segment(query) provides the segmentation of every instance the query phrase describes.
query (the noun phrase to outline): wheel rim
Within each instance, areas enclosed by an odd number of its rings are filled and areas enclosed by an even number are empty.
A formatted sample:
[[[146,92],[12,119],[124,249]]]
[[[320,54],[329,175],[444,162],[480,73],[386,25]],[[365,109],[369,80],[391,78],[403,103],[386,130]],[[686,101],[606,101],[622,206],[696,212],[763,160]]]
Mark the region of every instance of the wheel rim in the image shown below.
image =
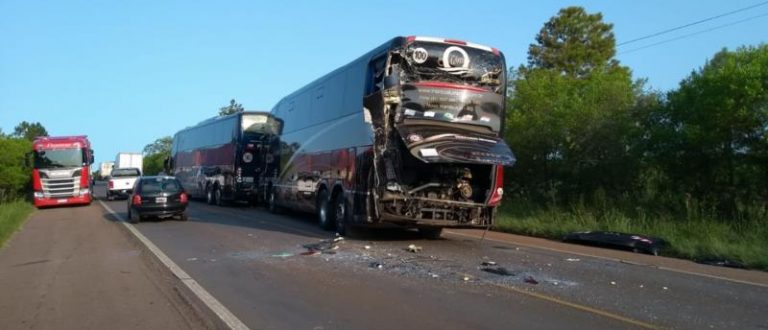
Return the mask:
[[[221,190],[219,189],[215,189],[215,201],[216,205],[221,205]]]
[[[206,198],[207,203],[209,204],[213,204],[213,198],[212,191],[209,189],[207,189]]]
[[[346,207],[343,195],[338,195],[337,199],[335,211],[335,220],[336,224],[337,232],[344,232],[344,223],[345,219]]]

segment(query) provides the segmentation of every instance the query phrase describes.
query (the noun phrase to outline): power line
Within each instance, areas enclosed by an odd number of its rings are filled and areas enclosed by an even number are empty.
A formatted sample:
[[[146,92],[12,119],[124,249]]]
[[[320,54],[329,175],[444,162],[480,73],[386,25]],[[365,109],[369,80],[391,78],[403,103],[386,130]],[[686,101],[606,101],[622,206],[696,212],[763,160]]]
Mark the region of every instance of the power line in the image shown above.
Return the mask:
[[[732,11],[707,18],[694,22],[655,33],[620,43],[616,46],[621,46],[643,40],[665,34],[709,21],[741,12],[754,8],[768,4],[768,0],[764,2]]]
[[[715,30],[731,26],[749,21],[755,19],[763,17],[768,16],[768,12],[763,14],[754,16],[744,19],[726,24],[721,25],[717,26],[704,30],[673,38],[651,44],[637,48],[625,51],[620,52],[617,54],[625,54],[630,53],[644,49],[667,43],[694,36]]]

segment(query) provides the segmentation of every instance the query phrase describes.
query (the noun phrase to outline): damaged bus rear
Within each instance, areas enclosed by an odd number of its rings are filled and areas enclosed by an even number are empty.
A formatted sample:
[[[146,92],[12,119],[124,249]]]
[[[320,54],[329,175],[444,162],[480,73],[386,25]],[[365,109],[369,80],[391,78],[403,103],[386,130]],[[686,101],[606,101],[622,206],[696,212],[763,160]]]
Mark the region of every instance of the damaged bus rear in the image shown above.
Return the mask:
[[[437,237],[443,227],[487,227],[494,223],[496,210],[503,196],[503,167],[514,165],[515,157],[503,140],[506,87],[504,56],[496,49],[464,41],[426,37],[397,37],[350,63],[324,76],[281,100],[272,111],[275,116],[284,120],[280,177],[271,189],[270,206],[273,210],[282,207],[315,213],[321,226],[343,233],[349,225],[394,225],[419,228],[426,236]]]

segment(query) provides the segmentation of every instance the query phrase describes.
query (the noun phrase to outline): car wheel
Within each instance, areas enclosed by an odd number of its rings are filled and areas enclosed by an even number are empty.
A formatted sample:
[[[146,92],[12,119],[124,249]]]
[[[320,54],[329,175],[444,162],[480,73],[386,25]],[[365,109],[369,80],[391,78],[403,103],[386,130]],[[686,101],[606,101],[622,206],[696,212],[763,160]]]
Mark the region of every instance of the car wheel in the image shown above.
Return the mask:
[[[107,196],[106,194],[107,200],[111,201],[114,200],[114,196],[109,192],[107,192]]]
[[[339,193],[334,200],[334,214],[336,233],[340,235],[344,235],[347,234],[347,208],[346,199],[343,194],[344,193]]]
[[[134,224],[136,224],[140,222],[140,216],[133,213],[130,207],[128,210],[128,222]]]
[[[320,227],[326,230],[332,229],[334,224],[332,211],[331,204],[327,190],[323,189],[317,195],[317,205],[318,223]]]
[[[418,228],[418,231],[420,235],[424,238],[429,239],[440,239],[442,232],[443,228]]]

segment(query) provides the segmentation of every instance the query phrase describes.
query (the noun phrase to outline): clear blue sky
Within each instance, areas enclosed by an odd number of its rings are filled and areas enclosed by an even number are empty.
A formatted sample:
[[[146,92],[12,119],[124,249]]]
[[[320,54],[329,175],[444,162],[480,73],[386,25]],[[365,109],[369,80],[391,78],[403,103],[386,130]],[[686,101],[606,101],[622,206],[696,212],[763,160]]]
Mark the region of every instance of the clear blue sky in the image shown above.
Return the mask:
[[[505,53],[509,67],[525,63],[528,47],[543,24],[562,7],[579,4],[591,12],[602,12],[605,21],[613,24],[618,43],[762,2],[757,0],[540,1],[256,1],[52,1],[0,0],[0,129],[7,134],[21,121],[41,122],[51,135],[87,134],[93,143],[97,162],[113,160],[118,151],[141,151],[146,144],[212,116],[233,97],[248,110],[269,110],[277,100],[314,79],[346,63],[396,35],[423,35],[461,39],[496,47]],[[647,78],[653,89],[670,90],[720,49],[759,44],[768,38],[768,16],[626,54],[621,52],[768,13],[767,5],[619,48],[618,59],[633,70],[634,78]]]

